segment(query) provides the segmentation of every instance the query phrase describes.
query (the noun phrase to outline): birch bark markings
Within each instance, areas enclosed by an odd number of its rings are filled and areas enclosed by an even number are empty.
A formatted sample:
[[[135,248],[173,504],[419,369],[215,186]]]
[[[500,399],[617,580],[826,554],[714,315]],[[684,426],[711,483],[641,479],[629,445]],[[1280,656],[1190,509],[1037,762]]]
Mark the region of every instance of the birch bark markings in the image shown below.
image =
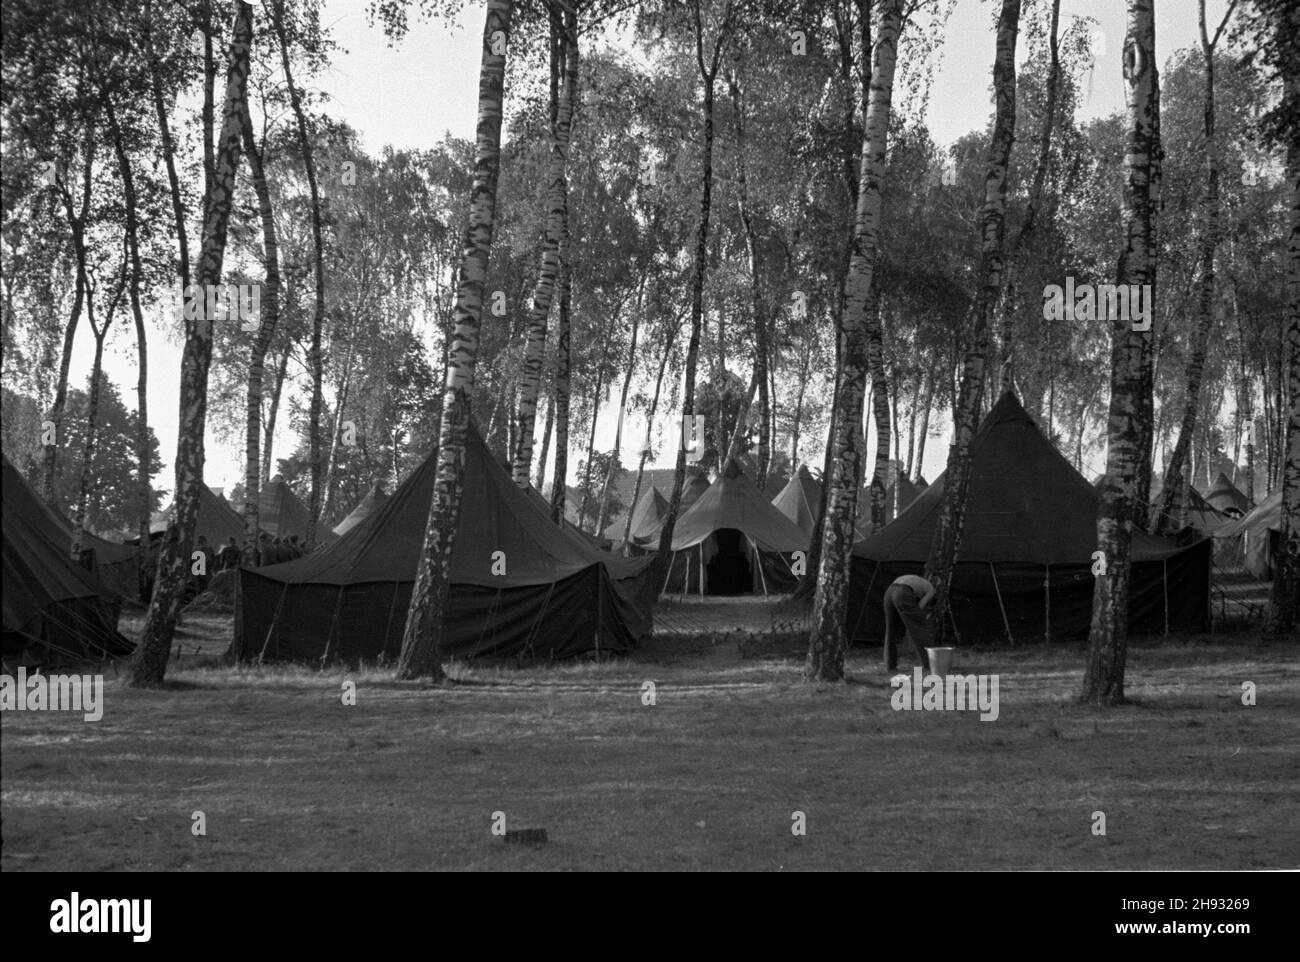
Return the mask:
[[[957,560],[966,511],[971,469],[970,446],[976,430],[985,385],[991,321],[1002,290],[1004,265],[1004,246],[1007,173],[1015,131],[1016,93],[1015,55],[1021,0],[1003,0],[997,27],[996,55],[993,69],[996,107],[994,129],[986,163],[985,199],[981,215],[981,285],[976,298],[971,344],[963,363],[960,391],[954,407],[954,440],[950,446],[939,520],[925,574],[938,592],[932,608],[941,638],[955,564]]]
[[[881,190],[885,169],[888,130],[899,35],[902,27],[902,0],[881,0],[879,25],[872,54],[871,80],[866,109],[853,248],[845,288],[845,302],[839,334],[843,341],[842,357],[837,369],[834,457],[824,526],[805,675],[810,681],[842,680],[851,554],[857,507],[860,449],[857,437],[861,429],[868,369],[867,327],[871,308],[881,220]]]
[[[265,358],[278,323],[280,290],[278,242],[269,189],[260,153],[256,146],[251,114],[245,101],[241,110],[242,135],[258,205],[263,234],[264,282],[261,303],[260,325],[251,347],[246,397],[245,432],[245,499],[243,509],[244,537],[241,552],[241,562],[251,567],[257,565],[257,543],[260,521],[261,449],[261,406],[264,392]]]
[[[505,67],[513,0],[488,0],[482,44],[474,179],[460,265],[439,437],[437,473],[417,575],[412,591],[397,670],[398,678],[442,678],[440,643],[449,585],[449,574],[464,485],[465,449],[478,355],[484,292],[495,221],[500,155]]]
[[[169,524],[160,553],[156,583],[139,643],[129,665],[127,683],[133,686],[157,685],[163,681],[187,571],[198,512],[200,486],[203,476],[208,377],[213,345],[212,320],[198,320],[188,322],[182,361],[178,439],[175,466],[176,513]],[[246,99],[252,34],[252,12],[249,4],[241,0],[236,5],[229,60],[220,143],[216,158],[212,194],[206,207],[197,283],[203,286],[220,282],[241,146],[241,105]]]
[[[537,405],[542,373],[548,322],[560,267],[559,248],[567,212],[567,163],[570,146],[576,87],[579,78],[577,34],[564,29],[560,31],[559,55],[562,78],[555,120],[551,128],[551,143],[547,169],[547,212],[538,279],[535,286],[528,320],[527,337],[516,424],[516,446],[513,452],[513,478],[520,487],[528,486],[533,454]]]
[[[1098,521],[1098,550],[1104,554],[1106,570],[1095,577],[1089,649],[1081,697],[1084,703],[1117,704],[1124,700],[1133,504],[1142,455],[1141,395],[1145,381],[1143,360],[1150,352],[1151,331],[1134,331],[1127,319],[1112,320],[1111,391],[1108,419],[1107,470],[1102,487]],[[1117,271],[1118,284],[1152,284],[1155,261],[1154,230],[1159,202],[1153,184],[1158,144],[1155,122],[1158,88],[1155,58],[1155,28],[1152,0],[1128,0],[1123,63],[1127,107],[1126,172],[1122,209],[1126,240]]]

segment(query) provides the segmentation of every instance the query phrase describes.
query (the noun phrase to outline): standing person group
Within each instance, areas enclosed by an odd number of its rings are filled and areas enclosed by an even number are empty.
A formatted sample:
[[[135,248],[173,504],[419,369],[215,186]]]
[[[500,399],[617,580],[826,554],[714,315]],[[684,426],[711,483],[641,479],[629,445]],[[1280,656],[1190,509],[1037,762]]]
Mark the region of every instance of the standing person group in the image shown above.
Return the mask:
[[[300,543],[298,535],[292,535],[283,539],[277,536],[273,538],[268,534],[264,532],[260,535],[258,546],[258,567],[286,562],[302,557],[306,552],[305,546]]]

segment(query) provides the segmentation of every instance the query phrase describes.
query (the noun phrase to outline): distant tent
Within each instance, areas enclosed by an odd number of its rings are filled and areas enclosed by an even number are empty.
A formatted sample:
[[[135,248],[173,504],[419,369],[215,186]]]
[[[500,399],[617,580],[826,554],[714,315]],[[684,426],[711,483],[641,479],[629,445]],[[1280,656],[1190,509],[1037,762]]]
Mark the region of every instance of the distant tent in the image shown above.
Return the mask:
[[[1013,639],[1079,637],[1089,630],[1093,595],[1092,554],[1096,549],[1097,493],[1043,435],[1012,392],[1005,393],[985,419],[972,443],[972,471],[966,516],[952,590],[952,619],[963,642],[1011,635]],[[1134,632],[1202,629],[1208,624],[1211,540],[1203,538],[1188,546],[1134,531],[1128,629]],[[885,588],[900,574],[921,573],[931,551],[945,480],[942,474],[897,520],[855,547],[850,592],[849,628],[855,641],[879,641],[883,635],[882,599]]]
[[[693,474],[694,470],[688,466],[675,527],[679,527],[686,512],[702,495],[710,489],[710,483],[703,471]],[[671,499],[671,489],[663,495],[665,502],[665,511],[657,522],[643,529],[644,547],[648,550],[656,550]]]
[[[1213,507],[1194,487],[1190,487],[1190,497],[1187,514],[1187,525],[1205,534],[1213,534],[1225,525],[1230,523],[1231,519]],[[1156,517],[1160,508],[1162,497],[1162,492],[1158,489],[1150,501],[1152,530],[1155,530]],[[1182,498],[1175,500],[1171,514],[1172,528],[1180,527]]]
[[[244,535],[243,519],[222,496],[215,494],[205,483],[200,483],[198,517],[195,530],[195,540],[202,534],[211,546],[225,545],[230,537],[234,537],[237,544],[242,544]],[[175,505],[169,510],[155,514],[150,530],[151,538],[164,535]],[[139,540],[137,536],[127,543],[138,544]]]
[[[7,458],[3,458],[2,566],[3,658],[27,663],[58,664],[129,654],[133,645],[116,631],[116,614],[106,601],[96,573],[70,560],[70,545],[57,515],[35,492]]]
[[[259,527],[273,538],[277,537],[286,540],[295,534],[301,542],[306,543],[310,518],[310,511],[282,479],[276,478],[262,487],[259,499]],[[317,542],[323,544],[333,541],[338,536],[326,524],[317,523]]]
[[[750,482],[733,459],[724,472],[679,518],[674,529],[666,591],[695,591],[720,594],[789,591],[798,579],[792,572],[792,553],[809,548],[809,536],[762,496]]]
[[[1232,482],[1225,473],[1221,472],[1204,499],[1214,508],[1230,518],[1241,518],[1251,507],[1247,498]]]
[[[518,487],[485,447],[477,429],[471,427],[466,455],[464,496],[451,562],[451,589],[441,651],[448,657],[484,655],[565,657],[592,651],[626,651],[650,632],[652,596],[646,559],[626,559],[598,551],[574,530],[554,525],[535,497]],[[330,545],[296,560],[262,568],[240,569],[232,650],[236,658],[355,663],[361,659],[393,660],[398,656],[436,478],[436,457],[429,457],[373,514]]]
[[[929,482],[922,476],[918,476],[918,480],[914,483],[918,494],[929,488]]]
[[[335,534],[341,536],[366,519],[388,500],[389,496],[384,490],[381,482],[373,484],[362,500],[353,509],[334,529]]]
[[[614,544],[623,542],[625,531],[630,544],[637,545],[646,544],[653,535],[660,530],[668,509],[668,501],[655,486],[650,485],[643,489],[631,513],[631,524],[629,529],[626,517],[622,517],[608,525],[604,532],[604,537]]]
[[[885,518],[887,523],[903,512],[919,495],[919,490],[905,475],[900,473],[892,485],[887,486],[886,493]]]
[[[1262,580],[1272,580],[1275,574],[1275,561],[1281,548],[1282,512],[1282,491],[1280,488],[1243,517],[1232,522],[1215,534],[1226,539],[1232,539],[1237,557],[1254,576]]]
[[[576,518],[577,513],[571,497],[566,497],[566,509],[563,527],[570,535],[578,537],[591,546],[601,550],[607,550],[613,546],[609,539],[602,538],[587,532],[570,518]],[[548,519],[552,517],[552,506],[537,489],[530,484],[523,491],[539,506]],[[576,489],[566,488],[566,492],[571,492]]]
[[[797,526],[810,538],[815,528],[822,490],[820,483],[812,477],[806,466],[800,465],[795,474],[772,500],[772,505],[783,515]]]

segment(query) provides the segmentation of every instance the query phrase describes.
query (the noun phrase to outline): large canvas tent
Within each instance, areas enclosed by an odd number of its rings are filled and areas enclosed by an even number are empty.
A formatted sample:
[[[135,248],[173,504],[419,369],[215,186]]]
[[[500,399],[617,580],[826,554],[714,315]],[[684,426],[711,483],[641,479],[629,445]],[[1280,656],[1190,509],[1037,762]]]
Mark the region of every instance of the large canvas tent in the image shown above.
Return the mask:
[[[1221,472],[1214,484],[1206,495],[1205,500],[1214,508],[1228,517],[1237,518],[1241,517],[1250,509],[1251,505],[1245,494],[1235,486],[1225,473]]]
[[[115,611],[123,600],[138,597],[138,549],[129,545],[109,541],[86,531],[82,539],[79,564],[97,586],[102,599]],[[17,468],[4,458],[4,485],[27,488],[33,500],[27,502],[30,523],[39,529],[43,537],[59,548],[64,555],[69,556],[75,535],[75,526],[65,515],[47,503],[29,487]]]
[[[631,513],[631,521],[630,528],[625,517],[621,517],[608,525],[604,532],[604,537],[611,542],[617,544],[626,541],[633,546],[647,546],[650,538],[662,529],[662,525],[668,509],[668,501],[655,485],[648,485],[641,493]]]
[[[451,563],[451,585],[441,646],[445,657],[485,655],[563,657],[594,651],[626,651],[650,632],[653,589],[648,583],[648,559],[624,559],[597,550],[575,532],[555,525],[533,496],[518,487],[485,447],[476,429],[471,428],[466,454],[464,494]],[[261,568],[239,570],[233,649],[235,658],[354,663],[362,659],[392,660],[398,656],[436,478],[437,455],[429,457],[378,510],[333,543],[297,560]]]
[[[1097,546],[1098,493],[1049,442],[1012,393],[1007,392],[984,420],[972,443],[972,469],[966,517],[951,592],[951,616],[961,642],[1010,636],[1015,642],[1044,637],[1052,639],[1085,635],[1090,625],[1093,592],[1092,555]],[[1203,629],[1208,625],[1211,541],[1203,537],[1188,546],[1134,531],[1128,629],[1135,632]],[[875,642],[883,638],[883,591],[900,574],[922,574],[934,539],[946,477],[942,475],[890,525],[855,546],[850,592],[849,627],[854,640]]]
[[[342,536],[366,519],[388,500],[389,496],[384,490],[382,483],[375,483],[353,509],[334,529],[335,534]]]
[[[1243,517],[1230,523],[1217,534],[1231,546],[1232,559],[1240,562],[1256,577],[1262,580],[1272,580],[1275,573],[1275,560],[1280,549],[1282,524],[1282,492],[1280,488]]]
[[[128,654],[133,645],[116,631],[116,615],[103,596],[103,589],[95,572],[71,560],[62,525],[55,512],[36,493],[5,457],[3,461],[2,564],[3,658],[28,663],[56,664]]]
[[[782,592],[792,589],[798,578],[792,573],[792,552],[807,550],[810,537],[762,496],[732,460],[718,479],[678,518],[673,534],[671,562],[665,590],[710,593]]]

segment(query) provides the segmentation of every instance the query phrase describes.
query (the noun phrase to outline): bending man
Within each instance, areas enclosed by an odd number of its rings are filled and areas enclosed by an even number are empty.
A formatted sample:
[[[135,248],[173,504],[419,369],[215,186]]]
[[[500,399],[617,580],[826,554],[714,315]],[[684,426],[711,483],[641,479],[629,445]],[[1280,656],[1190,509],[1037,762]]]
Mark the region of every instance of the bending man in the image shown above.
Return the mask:
[[[936,589],[928,580],[916,575],[903,575],[893,581],[886,591],[884,597],[885,630],[884,657],[887,670],[892,672],[897,669],[898,637],[904,630],[916,653],[925,673],[930,670],[926,648],[933,644],[933,630],[930,625],[927,609],[936,596]]]

